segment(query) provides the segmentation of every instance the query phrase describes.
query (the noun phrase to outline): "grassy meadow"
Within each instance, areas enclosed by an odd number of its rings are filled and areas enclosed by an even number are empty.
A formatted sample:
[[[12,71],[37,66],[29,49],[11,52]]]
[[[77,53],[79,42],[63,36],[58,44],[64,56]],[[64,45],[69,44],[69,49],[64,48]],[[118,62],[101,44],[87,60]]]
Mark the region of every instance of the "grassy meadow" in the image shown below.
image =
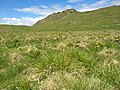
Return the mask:
[[[104,31],[78,31],[56,32],[53,31],[49,32],[40,32],[36,31],[32,32],[13,32],[15,31],[6,32],[0,31],[0,90],[120,90],[120,31],[118,30],[108,30]]]
[[[32,26],[6,25],[0,25],[0,90],[120,90],[120,6],[113,6],[109,7],[100,9],[88,12],[77,12],[79,11],[69,9],[62,12],[55,13],[50,15],[44,19],[39,21]]]

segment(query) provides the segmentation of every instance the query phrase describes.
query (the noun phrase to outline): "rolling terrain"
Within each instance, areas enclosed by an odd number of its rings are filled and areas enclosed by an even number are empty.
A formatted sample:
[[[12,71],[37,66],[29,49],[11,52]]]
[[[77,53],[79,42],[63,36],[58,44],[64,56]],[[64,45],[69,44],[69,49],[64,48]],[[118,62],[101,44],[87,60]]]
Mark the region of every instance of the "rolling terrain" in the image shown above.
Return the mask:
[[[30,29],[30,27],[29,26],[19,25],[0,25],[0,31],[10,32],[11,31],[20,31],[18,32],[22,31],[25,31]]]

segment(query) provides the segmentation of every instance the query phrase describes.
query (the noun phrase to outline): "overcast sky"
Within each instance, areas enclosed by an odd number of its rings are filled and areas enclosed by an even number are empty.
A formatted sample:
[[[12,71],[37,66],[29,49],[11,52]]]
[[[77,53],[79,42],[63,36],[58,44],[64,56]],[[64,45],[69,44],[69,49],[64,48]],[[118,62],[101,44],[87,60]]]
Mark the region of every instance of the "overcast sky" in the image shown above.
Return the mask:
[[[54,13],[55,12],[64,11],[62,10],[73,8],[81,12],[89,11],[105,7],[116,5],[120,5],[120,0],[0,0],[0,24],[4,24],[21,25],[27,25],[31,26],[32,25],[39,20],[43,19],[44,18],[50,14]]]

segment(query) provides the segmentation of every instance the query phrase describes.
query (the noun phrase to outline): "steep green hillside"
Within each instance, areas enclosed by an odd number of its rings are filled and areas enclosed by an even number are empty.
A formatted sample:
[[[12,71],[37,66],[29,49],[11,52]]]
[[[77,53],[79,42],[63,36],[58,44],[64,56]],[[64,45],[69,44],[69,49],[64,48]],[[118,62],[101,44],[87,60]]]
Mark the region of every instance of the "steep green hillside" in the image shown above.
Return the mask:
[[[51,15],[50,15],[46,18],[37,22],[37,23],[32,26],[32,29],[39,30],[103,30],[110,29],[108,30],[113,29],[120,29],[120,6],[111,6],[113,7],[109,7],[93,11],[87,12],[78,12],[73,9],[71,9],[61,12],[55,13]]]

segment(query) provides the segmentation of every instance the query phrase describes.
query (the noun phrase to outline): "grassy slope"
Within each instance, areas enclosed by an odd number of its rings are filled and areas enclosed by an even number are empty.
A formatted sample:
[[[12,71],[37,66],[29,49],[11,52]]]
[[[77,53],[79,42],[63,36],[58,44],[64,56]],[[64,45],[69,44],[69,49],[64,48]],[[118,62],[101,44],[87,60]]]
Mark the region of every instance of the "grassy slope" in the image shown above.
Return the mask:
[[[110,29],[108,30],[113,29],[118,29],[116,30],[120,29],[120,6],[112,6],[114,7],[110,7],[97,10],[89,12],[76,12],[70,13],[62,12],[58,14],[54,15],[54,14],[49,16],[46,18],[37,22],[37,23],[33,25],[32,29],[43,30],[67,30],[65,31],[70,30],[101,30],[105,29],[103,30]]]

